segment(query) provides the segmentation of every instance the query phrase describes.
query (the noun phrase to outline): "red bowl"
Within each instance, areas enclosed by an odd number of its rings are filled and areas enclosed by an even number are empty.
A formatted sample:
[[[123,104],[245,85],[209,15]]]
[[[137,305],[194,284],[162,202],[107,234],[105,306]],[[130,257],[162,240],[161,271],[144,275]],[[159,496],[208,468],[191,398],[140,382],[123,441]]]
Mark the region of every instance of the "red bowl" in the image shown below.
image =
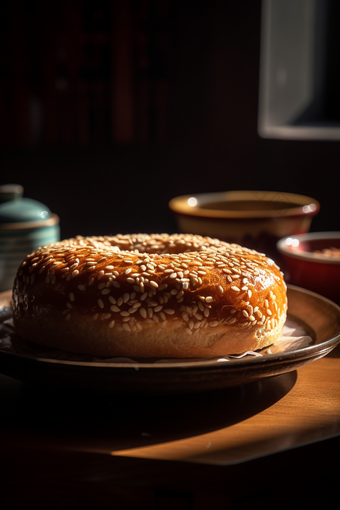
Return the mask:
[[[281,255],[282,259],[282,263],[281,267],[285,275],[285,282],[308,289],[324,296],[339,304],[340,304],[340,232],[321,232],[319,233],[308,233],[286,237],[279,240],[277,244],[277,248]]]

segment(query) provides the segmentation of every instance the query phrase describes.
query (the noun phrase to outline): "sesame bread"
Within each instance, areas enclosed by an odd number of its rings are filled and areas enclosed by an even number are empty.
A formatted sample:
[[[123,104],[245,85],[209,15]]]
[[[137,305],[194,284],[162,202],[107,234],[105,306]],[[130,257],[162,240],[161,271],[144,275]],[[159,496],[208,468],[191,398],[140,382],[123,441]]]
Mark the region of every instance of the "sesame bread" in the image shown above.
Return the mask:
[[[38,344],[74,353],[83,353],[102,357],[125,356],[136,358],[185,358],[230,355],[263,348],[273,343],[280,335],[286,319],[287,306],[286,287],[282,273],[275,263],[264,255],[252,250],[207,237],[187,234],[135,234],[98,237],[78,237],[42,247],[25,258],[18,270],[13,289],[13,320],[17,333],[22,337]]]

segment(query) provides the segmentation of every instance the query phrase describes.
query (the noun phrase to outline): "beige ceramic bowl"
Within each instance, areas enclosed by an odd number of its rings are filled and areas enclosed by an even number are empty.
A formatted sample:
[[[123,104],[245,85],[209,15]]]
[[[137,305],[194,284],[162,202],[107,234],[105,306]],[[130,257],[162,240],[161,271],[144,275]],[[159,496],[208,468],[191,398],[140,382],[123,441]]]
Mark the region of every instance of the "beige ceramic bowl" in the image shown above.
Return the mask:
[[[179,196],[172,199],[169,203],[169,207],[175,214],[179,231],[183,233],[190,233],[213,237],[257,250],[278,259],[279,255],[276,248],[276,244],[279,239],[288,235],[304,233],[309,231],[312,219],[319,211],[320,205],[318,201],[310,197],[293,193],[260,191],[230,191],[211,193]]]

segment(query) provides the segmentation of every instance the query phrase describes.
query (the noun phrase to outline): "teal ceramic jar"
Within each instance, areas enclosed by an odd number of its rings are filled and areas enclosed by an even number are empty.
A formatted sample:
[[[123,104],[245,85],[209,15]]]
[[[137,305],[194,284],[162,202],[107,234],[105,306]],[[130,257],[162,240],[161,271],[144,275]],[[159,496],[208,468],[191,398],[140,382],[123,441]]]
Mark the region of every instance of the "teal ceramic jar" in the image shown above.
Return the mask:
[[[11,290],[17,269],[26,255],[33,252],[41,246],[51,244],[60,240],[59,217],[43,204],[35,200],[23,197],[23,190],[22,186],[13,184],[9,184],[0,186],[0,291]]]

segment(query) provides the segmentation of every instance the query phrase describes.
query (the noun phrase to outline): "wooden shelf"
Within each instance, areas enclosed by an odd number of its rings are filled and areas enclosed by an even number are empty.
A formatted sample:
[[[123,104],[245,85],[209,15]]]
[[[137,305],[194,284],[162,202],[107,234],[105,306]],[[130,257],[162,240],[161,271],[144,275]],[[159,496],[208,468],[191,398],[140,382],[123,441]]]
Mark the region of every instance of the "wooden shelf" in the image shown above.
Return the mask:
[[[111,2],[105,1],[93,3],[82,0],[74,2],[60,1],[56,5],[37,0],[28,4],[21,0],[14,3],[7,2],[7,29],[1,33],[1,45],[9,50],[0,61],[0,103],[3,112],[0,121],[0,147],[17,146],[21,147],[38,146],[58,147],[160,142],[166,139],[169,98],[169,75],[167,51],[168,26],[167,22],[170,0],[156,0]]]

